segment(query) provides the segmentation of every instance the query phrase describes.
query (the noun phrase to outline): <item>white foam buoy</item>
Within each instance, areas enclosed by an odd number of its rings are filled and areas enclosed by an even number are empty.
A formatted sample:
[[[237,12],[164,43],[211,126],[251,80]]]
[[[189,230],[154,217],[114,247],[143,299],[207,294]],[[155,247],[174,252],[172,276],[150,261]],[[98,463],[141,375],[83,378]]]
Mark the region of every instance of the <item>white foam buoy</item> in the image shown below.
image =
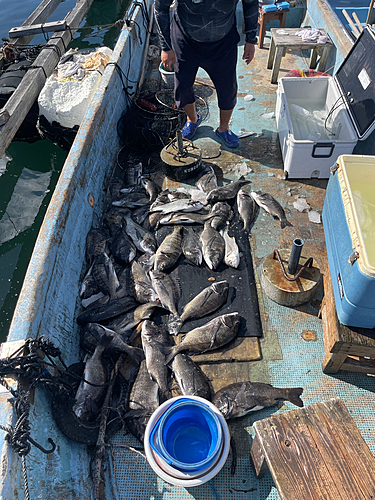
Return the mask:
[[[51,125],[54,121],[63,127],[70,128],[80,125],[86,114],[87,109],[102,77],[104,66],[101,65],[91,71],[84,71],[85,76],[81,79],[75,79],[68,77],[60,79],[54,72],[47,80],[38,98],[39,114],[44,116]],[[85,63],[96,54],[100,53],[106,56],[111,56],[112,50],[106,47],[98,47],[96,51],[84,52],[78,52],[74,54],[72,63],[81,64]]]

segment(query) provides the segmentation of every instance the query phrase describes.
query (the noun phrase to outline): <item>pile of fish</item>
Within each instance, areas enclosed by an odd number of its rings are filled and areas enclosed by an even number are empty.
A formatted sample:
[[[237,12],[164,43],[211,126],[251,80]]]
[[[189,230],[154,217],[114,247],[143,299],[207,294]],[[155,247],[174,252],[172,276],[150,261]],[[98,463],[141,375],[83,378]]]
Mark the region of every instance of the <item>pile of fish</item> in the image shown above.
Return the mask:
[[[277,398],[286,398],[298,405],[303,404],[294,393],[258,384],[254,393],[252,384],[229,387],[227,391],[214,395],[209,381],[191,356],[223,347],[237,336],[241,326],[241,318],[238,312],[220,314],[220,309],[228,300],[229,281],[213,281],[210,285],[196,291],[196,295],[185,304],[180,304],[182,284],[171,274],[182,258],[191,266],[207,266],[212,272],[222,265],[239,267],[240,253],[235,239],[231,232],[231,222],[236,215],[243,223],[244,230],[249,232],[256,215],[258,205],[281,221],[281,228],[288,224],[282,206],[269,194],[249,191],[250,181],[243,177],[225,186],[219,186],[212,167],[208,167],[196,183],[197,189],[190,192],[183,190],[161,190],[152,180],[140,174],[132,185],[124,185],[122,179],[114,178],[109,185],[99,226],[90,230],[86,239],[85,257],[88,268],[80,292],[83,309],[76,319],[81,326],[81,346],[87,352],[83,377],[75,396],[73,411],[82,422],[91,422],[98,418],[106,392],[110,375],[107,365],[110,358],[113,365],[121,355],[132,369],[121,368],[128,385],[125,420],[130,431],[142,441],[148,418],[162,402],[171,397],[171,390],[177,388],[177,394],[197,395],[214,401],[227,418],[236,417],[262,406],[274,405]],[[200,327],[189,329],[189,320],[214,314],[218,315]],[[176,336],[184,325],[187,333],[181,338]]]

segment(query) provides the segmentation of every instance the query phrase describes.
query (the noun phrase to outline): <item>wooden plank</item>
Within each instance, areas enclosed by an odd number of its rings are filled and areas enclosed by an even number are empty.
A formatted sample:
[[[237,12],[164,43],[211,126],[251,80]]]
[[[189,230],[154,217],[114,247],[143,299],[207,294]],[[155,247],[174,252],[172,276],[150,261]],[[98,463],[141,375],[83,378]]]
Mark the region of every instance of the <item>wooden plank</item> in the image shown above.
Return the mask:
[[[192,356],[192,358],[197,364],[212,363],[217,363],[239,361],[255,361],[261,359],[261,351],[258,337],[242,337],[236,339],[227,346],[211,352],[207,352],[199,355]]]
[[[60,57],[65,51],[75,32],[91,6],[94,0],[80,0],[66,19],[68,25],[71,29],[53,36],[47,44],[49,49],[42,50],[40,54],[31,67],[37,69],[29,69],[19,85],[6,104],[1,112],[8,112],[10,117],[6,124],[0,127],[0,157],[2,156],[12,140],[14,136],[43,87],[46,79],[53,71]],[[55,50],[50,48],[55,46]]]
[[[366,24],[371,25],[374,23],[375,23],[375,13],[374,4],[374,0],[371,0],[369,7],[368,13],[366,21]]]
[[[251,449],[251,456],[257,479],[263,477],[267,470],[267,461],[266,463],[263,447],[259,435],[256,435],[253,441]]]
[[[350,16],[345,9],[342,9],[342,11],[344,15],[352,29],[355,35],[357,39],[360,34],[360,32],[354,23]]]
[[[258,449],[255,458],[264,456],[279,492],[281,498],[291,500],[319,500],[323,498],[327,500],[362,500],[375,497],[375,460],[340,397],[328,400],[262,420],[254,423]],[[262,461],[258,460],[258,469]]]
[[[327,500],[341,500],[334,483],[325,469],[321,459],[320,452],[313,443],[310,433],[303,424],[303,413],[299,410],[295,411],[289,412],[254,423],[255,432],[260,436],[268,466],[282,499],[295,500],[319,500],[323,498]]]
[[[60,31],[65,30],[67,26],[65,20],[57,21],[45,23],[35,24],[29,26],[13,27],[9,32],[9,38],[18,38],[18,37],[50,32],[56,32]]]
[[[342,370],[351,371],[360,373],[371,374],[375,374],[375,360],[362,357],[355,358],[351,356],[347,356],[341,367]]]
[[[324,405],[320,403],[309,407],[302,418],[304,418],[308,427],[316,447],[319,451],[321,460],[331,476],[333,477],[341,495],[337,498],[363,500],[368,497],[364,496],[352,474],[352,470],[348,468],[345,446],[342,445],[340,434],[342,427],[349,424],[345,418],[340,419],[341,414],[340,409],[343,405],[342,401],[337,398],[328,403],[329,407],[329,413],[324,415]],[[351,455],[349,460],[356,460],[355,455]],[[356,439],[356,436],[350,437],[350,434],[348,439]],[[333,425],[329,425],[332,419]]]
[[[61,2],[63,0],[43,0],[39,5],[26,20],[22,25],[23,26],[46,22]],[[28,45],[34,37],[34,35],[30,36],[26,36],[18,38],[12,41],[12,45]],[[0,68],[2,65],[3,58],[1,54],[0,59]]]
[[[336,352],[344,346],[348,348],[348,352],[351,350],[352,355],[375,357],[375,329],[367,329],[356,327],[350,327],[340,324],[336,313],[335,302],[331,278],[328,272],[324,276],[324,303],[322,309],[322,320],[324,315],[323,327],[325,342],[330,352]]]
[[[333,456],[333,461],[327,460],[326,465],[333,475],[340,471],[342,479],[337,478],[343,491],[343,498],[367,499],[375,497],[375,459],[369,449],[349,412],[340,398],[336,398],[331,400],[318,403],[309,414],[313,433],[319,428],[319,432],[314,435],[322,439],[323,448],[328,457]],[[331,454],[334,449],[339,450],[340,462],[335,461],[335,454]],[[325,441],[328,436],[329,442]]]
[[[353,11],[352,15],[360,32],[364,31],[363,30],[362,24],[361,23],[355,11],[354,13]]]

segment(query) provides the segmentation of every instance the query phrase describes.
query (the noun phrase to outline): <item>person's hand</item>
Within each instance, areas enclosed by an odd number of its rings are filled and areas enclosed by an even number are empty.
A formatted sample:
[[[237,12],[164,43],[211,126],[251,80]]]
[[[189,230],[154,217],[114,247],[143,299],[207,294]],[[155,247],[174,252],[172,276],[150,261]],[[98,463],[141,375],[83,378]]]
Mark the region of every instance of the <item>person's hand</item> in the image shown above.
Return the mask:
[[[161,61],[163,64],[164,68],[168,71],[174,71],[173,67],[176,63],[176,59],[175,52],[172,50],[169,51],[161,51]]]
[[[242,59],[245,60],[246,64],[248,64],[253,60],[255,53],[255,45],[250,43],[246,42],[244,46],[244,50],[243,54]]]

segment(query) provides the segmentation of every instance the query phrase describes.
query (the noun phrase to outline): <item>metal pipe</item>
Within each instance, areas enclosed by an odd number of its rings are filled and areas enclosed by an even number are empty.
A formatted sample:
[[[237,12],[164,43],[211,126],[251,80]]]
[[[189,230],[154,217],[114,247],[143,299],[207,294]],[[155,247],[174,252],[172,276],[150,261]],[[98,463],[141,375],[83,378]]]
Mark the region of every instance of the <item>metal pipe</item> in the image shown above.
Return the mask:
[[[298,266],[301,253],[304,242],[301,238],[297,238],[293,240],[293,244],[289,260],[288,267],[288,273],[293,275],[296,273]]]
[[[183,146],[183,139],[182,132],[181,130],[177,130],[176,136],[177,138],[177,142],[179,155],[182,155],[184,151]]]

